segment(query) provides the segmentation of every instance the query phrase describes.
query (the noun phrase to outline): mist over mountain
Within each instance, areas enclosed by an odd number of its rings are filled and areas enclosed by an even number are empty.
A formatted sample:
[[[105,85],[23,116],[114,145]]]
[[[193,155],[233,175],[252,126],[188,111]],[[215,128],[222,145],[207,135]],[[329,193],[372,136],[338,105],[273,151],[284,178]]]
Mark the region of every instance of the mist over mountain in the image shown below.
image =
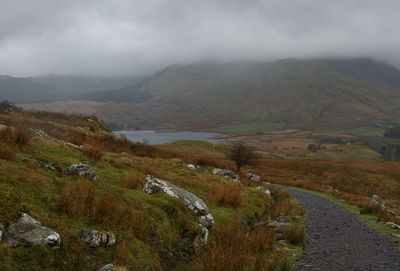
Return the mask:
[[[113,88],[120,88],[128,86],[141,79],[138,78],[110,77],[93,77],[83,76],[61,75],[50,75],[46,76],[30,77],[26,78],[7,76],[0,76],[0,100],[7,100],[14,103],[25,103],[44,102],[66,100],[73,100],[85,93],[97,90],[101,90]]]
[[[98,115],[119,127],[130,128],[144,126],[177,126],[199,128],[254,122],[275,123],[283,123],[286,127],[299,128],[350,127],[378,122],[388,122],[400,119],[400,71],[390,65],[365,58],[359,59],[326,59],[304,60],[288,59],[275,62],[255,62],[222,64],[206,63],[187,65],[174,65],[164,69],[129,87],[117,90],[94,92],[85,94],[87,100],[109,102],[98,110]]]

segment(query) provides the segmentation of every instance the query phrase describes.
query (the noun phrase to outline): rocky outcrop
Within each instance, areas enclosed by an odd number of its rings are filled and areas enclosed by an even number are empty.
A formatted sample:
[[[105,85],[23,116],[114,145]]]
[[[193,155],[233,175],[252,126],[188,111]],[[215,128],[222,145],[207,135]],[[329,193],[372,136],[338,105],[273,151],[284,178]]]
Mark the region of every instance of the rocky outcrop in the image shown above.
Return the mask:
[[[8,238],[12,243],[16,241],[21,242],[25,245],[42,245],[40,246],[48,245],[59,250],[61,242],[60,235],[54,231],[48,228],[43,226],[40,222],[34,219],[30,216],[22,212],[20,219],[15,223],[11,223],[6,232]]]
[[[227,178],[231,181],[236,183],[240,183],[240,178],[237,174],[230,170],[226,169],[214,168],[212,172],[215,175],[221,176],[222,177]]]
[[[259,176],[255,174],[251,173],[247,173],[249,174],[246,174],[246,177],[251,180],[257,182],[261,182],[261,180]]]
[[[83,177],[87,179],[95,182],[99,179],[94,170],[90,169],[90,167],[88,164],[80,163],[76,163],[78,164],[73,164],[64,171],[65,174],[70,175],[77,175]]]
[[[57,170],[58,167],[54,165],[47,162],[48,161],[40,160],[23,156],[20,159],[25,162],[32,162],[36,167],[43,168],[47,170],[53,170],[53,171]]]
[[[79,149],[82,147],[69,142],[61,140],[51,136],[46,132],[42,130],[38,129],[30,129],[38,136],[47,139],[51,140],[62,145],[77,149]]]
[[[116,238],[114,233],[107,233],[99,232],[96,230],[92,230],[83,228],[78,231],[79,238],[83,241],[88,245],[93,248],[99,247],[100,245],[107,246],[111,246],[115,244],[116,242]]]
[[[199,223],[203,228],[201,236],[202,237],[196,238],[198,243],[206,244],[208,237],[208,229],[214,224],[214,220],[210,212],[204,202],[199,198],[193,194],[185,190],[175,186],[163,180],[154,177],[150,175],[146,175],[145,184],[143,191],[149,194],[160,192],[166,193],[170,196],[180,199],[189,209],[195,213],[198,218]]]

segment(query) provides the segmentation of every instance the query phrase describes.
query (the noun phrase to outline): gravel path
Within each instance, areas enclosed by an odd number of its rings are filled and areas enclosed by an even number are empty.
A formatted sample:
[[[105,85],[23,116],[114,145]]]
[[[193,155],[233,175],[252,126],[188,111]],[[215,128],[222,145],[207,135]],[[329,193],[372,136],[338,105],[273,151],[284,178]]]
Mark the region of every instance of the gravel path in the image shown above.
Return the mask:
[[[356,216],[340,207],[336,204],[324,198],[308,193],[286,188],[289,193],[300,202],[304,209],[306,215],[307,237],[307,242],[305,247],[303,256],[299,259],[296,270],[322,270],[326,271],[331,270],[363,270],[361,271],[373,270],[388,271],[393,270],[400,271],[400,252],[394,249],[395,244],[389,241],[362,223]]]

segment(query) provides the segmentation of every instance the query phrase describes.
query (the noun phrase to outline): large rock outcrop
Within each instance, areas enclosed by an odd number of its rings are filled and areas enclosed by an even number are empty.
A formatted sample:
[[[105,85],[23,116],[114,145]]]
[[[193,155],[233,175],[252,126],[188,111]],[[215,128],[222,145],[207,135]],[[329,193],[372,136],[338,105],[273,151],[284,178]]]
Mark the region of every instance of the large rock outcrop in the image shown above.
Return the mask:
[[[114,233],[105,233],[94,230],[82,228],[78,232],[79,238],[83,241],[88,245],[93,248],[99,247],[101,245],[107,246],[111,246],[115,244],[116,242],[116,238]]]
[[[20,219],[15,223],[11,223],[8,228],[6,233],[9,239],[15,240],[21,242],[25,245],[31,245],[29,246],[38,245],[42,245],[40,246],[48,245],[56,249],[60,248],[61,240],[60,235],[56,232],[48,228],[43,226],[40,222],[34,219],[30,216],[22,212]]]
[[[76,145],[72,143],[62,140],[56,138],[51,136],[46,132],[42,130],[38,129],[30,129],[38,136],[47,139],[51,140],[62,145],[77,149],[79,149],[82,147],[77,145]]]
[[[95,182],[98,181],[98,177],[95,172],[96,171],[92,170],[88,164],[80,163],[76,163],[78,164],[73,164],[64,171],[66,175],[77,175],[83,177],[87,179]]]
[[[199,223],[203,228],[201,237],[196,238],[198,243],[202,243],[203,245],[207,242],[208,236],[208,229],[214,224],[214,220],[212,216],[205,203],[199,198],[195,195],[185,190],[175,186],[163,180],[154,177],[150,175],[146,175],[145,184],[143,191],[149,194],[158,192],[162,192],[179,199],[192,211],[195,213],[198,218]]]

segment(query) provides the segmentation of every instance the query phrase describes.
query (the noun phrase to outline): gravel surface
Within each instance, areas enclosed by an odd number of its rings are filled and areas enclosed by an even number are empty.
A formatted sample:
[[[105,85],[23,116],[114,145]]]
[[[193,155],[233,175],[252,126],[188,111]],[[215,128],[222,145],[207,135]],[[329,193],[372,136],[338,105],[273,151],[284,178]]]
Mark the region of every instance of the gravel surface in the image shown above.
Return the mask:
[[[345,210],[336,204],[324,198],[308,193],[290,189],[284,189],[300,202],[304,209],[306,215],[307,241],[303,255],[299,260],[296,270],[322,270],[326,271],[331,270],[360,270],[364,271],[373,270],[377,270],[388,271],[393,270],[400,271],[400,251],[394,249],[394,247],[399,245],[388,240],[363,224],[355,215]]]

